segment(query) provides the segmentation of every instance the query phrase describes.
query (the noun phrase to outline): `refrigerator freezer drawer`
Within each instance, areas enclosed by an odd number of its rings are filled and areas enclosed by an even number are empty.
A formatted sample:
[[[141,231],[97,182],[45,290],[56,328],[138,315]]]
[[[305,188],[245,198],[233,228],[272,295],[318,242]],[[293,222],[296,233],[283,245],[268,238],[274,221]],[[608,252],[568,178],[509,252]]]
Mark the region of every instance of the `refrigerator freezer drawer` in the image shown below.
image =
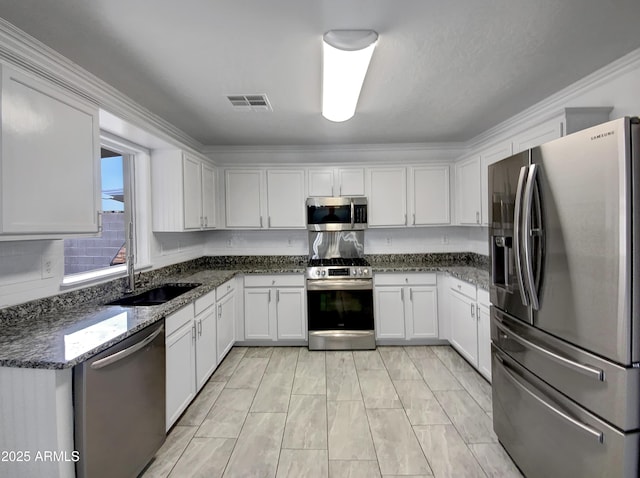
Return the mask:
[[[584,478],[609,476],[614,477],[637,477],[640,471],[640,432],[624,433],[610,426],[550,387],[510,359],[497,348],[492,345],[493,405],[494,429],[500,441],[527,478],[573,476]]]
[[[621,430],[628,431],[640,429],[640,369],[623,367],[591,354],[513,318],[493,306],[491,312],[491,333],[493,343],[533,374],[598,416]]]

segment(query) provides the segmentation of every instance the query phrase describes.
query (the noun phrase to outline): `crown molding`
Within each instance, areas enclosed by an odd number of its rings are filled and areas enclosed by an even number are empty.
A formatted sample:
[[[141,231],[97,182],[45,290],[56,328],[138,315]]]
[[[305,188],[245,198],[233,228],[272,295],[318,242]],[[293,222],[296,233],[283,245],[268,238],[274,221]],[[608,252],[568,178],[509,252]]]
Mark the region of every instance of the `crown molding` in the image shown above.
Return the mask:
[[[165,120],[138,104],[133,100],[105,82],[74,63],[62,55],[0,17],[0,60],[36,75],[86,100],[132,124],[148,131],[163,140],[182,148],[191,149],[198,152],[202,151],[202,144]]]
[[[424,151],[448,151],[464,149],[467,145],[463,142],[448,142],[444,143],[392,143],[370,144],[341,144],[325,145],[321,144],[307,145],[207,145],[202,147],[203,154],[230,153],[288,153],[345,152],[349,153],[356,152],[367,152]]]
[[[538,124],[564,113],[571,100],[584,94],[628,72],[640,67],[640,47],[577,81],[530,107],[476,136],[467,141],[464,145],[470,150],[489,143],[503,136],[517,134],[534,124]]]

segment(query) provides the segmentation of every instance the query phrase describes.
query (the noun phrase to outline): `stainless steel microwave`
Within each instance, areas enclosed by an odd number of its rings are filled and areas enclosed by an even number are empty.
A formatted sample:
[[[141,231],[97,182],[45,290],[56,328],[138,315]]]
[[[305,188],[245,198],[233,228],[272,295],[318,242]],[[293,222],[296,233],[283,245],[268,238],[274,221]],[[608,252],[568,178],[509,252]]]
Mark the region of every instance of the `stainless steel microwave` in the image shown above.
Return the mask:
[[[367,197],[313,197],[306,200],[307,229],[314,231],[331,231],[362,230],[367,227]]]

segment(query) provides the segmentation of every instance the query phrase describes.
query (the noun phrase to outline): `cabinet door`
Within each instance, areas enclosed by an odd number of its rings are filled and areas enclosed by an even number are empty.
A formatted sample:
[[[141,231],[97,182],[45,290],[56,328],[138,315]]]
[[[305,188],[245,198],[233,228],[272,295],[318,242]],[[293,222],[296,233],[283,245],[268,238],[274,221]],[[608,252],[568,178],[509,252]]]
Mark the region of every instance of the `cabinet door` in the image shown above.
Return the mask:
[[[369,226],[404,226],[407,224],[406,203],[406,168],[372,168],[368,171],[369,193],[369,201],[368,222]]]
[[[268,217],[267,224],[269,228],[305,228],[305,176],[303,170],[267,170],[267,195]]]
[[[513,142],[513,152],[514,154],[559,138],[563,135],[563,124],[564,114],[534,127],[528,129],[524,132],[514,137]]]
[[[98,108],[81,102],[57,89],[3,65],[2,69],[0,165],[0,208],[1,233],[14,234],[62,234],[73,235],[98,232],[98,218],[100,191],[100,148]]]
[[[194,369],[195,371],[194,324],[191,321],[166,338],[166,428],[168,431],[193,399],[196,393]]]
[[[183,159],[183,166],[184,224],[184,229],[199,229],[203,226],[202,217],[202,191],[201,168],[201,162],[195,159],[185,155]]]
[[[311,197],[330,197],[334,196],[334,174],[333,169],[308,169],[308,195]]]
[[[489,204],[488,191],[488,166],[512,155],[512,142],[506,142],[495,146],[480,155],[481,161],[481,177],[482,221],[482,225],[488,225],[489,218],[488,211]]]
[[[305,305],[305,290],[302,288],[282,288],[276,290],[277,331],[277,336],[279,340],[295,339],[298,340],[306,340],[306,317],[304,303]]]
[[[272,339],[270,320],[270,310],[272,289],[268,288],[245,288],[244,294],[245,330],[245,340],[257,340]]]
[[[214,167],[206,163],[202,163],[202,209],[203,223],[205,228],[214,228],[217,226],[216,207],[216,197],[215,192],[216,176]]]
[[[376,338],[384,338],[405,339],[404,301],[404,289],[401,287],[392,287],[385,286],[374,288],[375,302],[375,320]]]
[[[407,313],[406,336],[407,339],[420,338],[438,338],[438,320],[437,297],[437,287],[429,286],[413,286],[408,288],[409,294],[409,304]]]
[[[338,187],[337,196],[365,196],[365,183],[364,168],[347,168],[343,169],[337,169],[334,174],[337,178],[336,182]]]
[[[225,175],[226,223],[227,227],[234,228],[260,228],[264,227],[261,207],[262,203],[262,170],[226,170]]]
[[[450,339],[451,343],[476,369],[478,365],[478,360],[477,323],[475,315],[475,302],[460,294],[450,289],[449,294],[450,330]]]
[[[490,321],[489,308],[482,304],[479,304],[476,310],[478,322],[478,368],[481,374],[491,381],[491,348]]]
[[[412,168],[411,175],[411,185],[409,193],[409,200],[411,212],[411,221],[413,225],[423,225],[446,224],[450,224],[450,209],[449,166],[438,166],[420,167]]]
[[[217,353],[216,349],[217,339],[216,340],[217,330],[216,309],[212,306],[201,314],[195,318],[196,334],[196,382],[198,391],[202,388],[217,366]]]
[[[480,211],[481,205],[480,157],[474,157],[455,164],[456,174],[456,191],[455,189],[457,207],[456,211],[457,223],[464,225],[479,225],[481,221]]]
[[[231,292],[225,296],[218,302],[217,309],[217,319],[218,323],[217,328],[217,362],[220,363],[232,347],[235,340],[235,318],[236,310],[235,305],[236,301],[235,292]]]

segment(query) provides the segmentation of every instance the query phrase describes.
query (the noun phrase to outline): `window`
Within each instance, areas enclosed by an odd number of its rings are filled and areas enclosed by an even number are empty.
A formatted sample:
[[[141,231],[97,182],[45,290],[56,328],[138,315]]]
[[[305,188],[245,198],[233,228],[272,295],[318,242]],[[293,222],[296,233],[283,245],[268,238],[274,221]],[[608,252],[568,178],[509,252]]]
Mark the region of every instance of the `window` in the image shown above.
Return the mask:
[[[101,190],[102,194],[101,211],[102,232],[99,237],[79,237],[64,240],[64,275],[63,284],[71,284],[123,272],[127,270],[127,263],[130,259],[130,247],[136,247],[133,238],[133,202],[132,185],[133,155],[107,144],[101,146]]]

